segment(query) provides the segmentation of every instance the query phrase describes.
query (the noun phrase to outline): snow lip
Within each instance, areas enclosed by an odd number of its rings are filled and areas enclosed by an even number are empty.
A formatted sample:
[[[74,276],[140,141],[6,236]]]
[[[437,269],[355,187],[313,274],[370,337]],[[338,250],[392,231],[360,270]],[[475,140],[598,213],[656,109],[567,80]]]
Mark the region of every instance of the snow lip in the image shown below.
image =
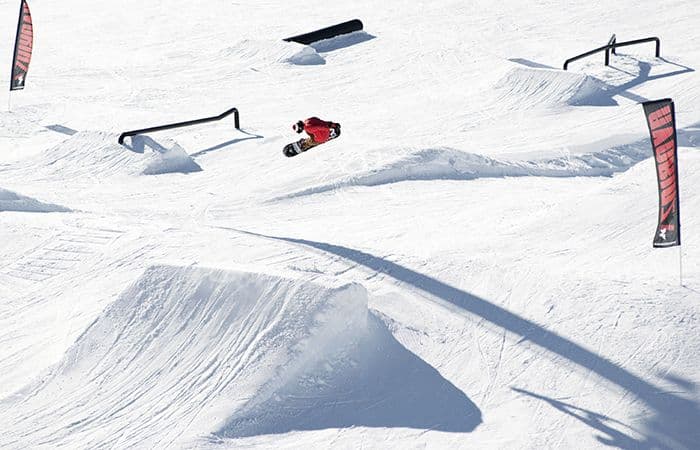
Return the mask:
[[[618,103],[612,98],[611,87],[601,80],[590,75],[553,69],[516,67],[512,69],[496,83],[495,90],[500,93],[498,97],[498,103],[510,105],[505,109],[530,109],[534,107],[540,107],[553,108],[559,106],[614,106]]]
[[[62,212],[72,212],[69,208],[54,204],[42,202],[33,198],[18,194],[12,191],[0,188],[0,212],[12,211],[13,212],[28,212],[39,213]]]
[[[188,173],[202,171],[201,167],[197,164],[177,142],[171,140],[167,140],[159,142],[146,135],[137,135],[132,138],[131,144],[128,148],[134,152],[148,155],[149,159],[142,170],[142,174],[147,175],[153,175],[173,173],[177,172],[182,173]]]
[[[326,61],[313,47],[305,46],[297,52],[288,58],[284,59],[284,62],[294,65],[299,65],[303,66],[312,65],[324,65]]]

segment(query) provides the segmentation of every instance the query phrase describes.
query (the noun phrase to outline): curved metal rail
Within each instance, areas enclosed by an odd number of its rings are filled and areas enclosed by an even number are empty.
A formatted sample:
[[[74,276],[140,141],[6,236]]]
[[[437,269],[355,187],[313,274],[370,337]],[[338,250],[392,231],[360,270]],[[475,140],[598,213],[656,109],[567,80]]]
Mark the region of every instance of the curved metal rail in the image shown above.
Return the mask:
[[[124,132],[118,137],[118,144],[123,145],[125,137],[128,137],[146,133],[194,125],[220,120],[234,113],[234,124],[236,129],[240,129],[240,120],[238,111],[235,107],[226,111],[219,115],[205,118],[158,126]]]

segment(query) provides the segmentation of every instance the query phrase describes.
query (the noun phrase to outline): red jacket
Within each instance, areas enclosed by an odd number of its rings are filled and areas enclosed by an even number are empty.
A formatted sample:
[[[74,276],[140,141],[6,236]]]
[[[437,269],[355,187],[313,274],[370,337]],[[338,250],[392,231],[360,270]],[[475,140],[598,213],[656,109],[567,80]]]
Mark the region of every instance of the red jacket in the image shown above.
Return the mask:
[[[330,136],[330,127],[334,124],[331,122],[324,121],[316,117],[312,117],[304,120],[304,131],[313,138],[314,142],[319,143],[323,143],[329,140]]]

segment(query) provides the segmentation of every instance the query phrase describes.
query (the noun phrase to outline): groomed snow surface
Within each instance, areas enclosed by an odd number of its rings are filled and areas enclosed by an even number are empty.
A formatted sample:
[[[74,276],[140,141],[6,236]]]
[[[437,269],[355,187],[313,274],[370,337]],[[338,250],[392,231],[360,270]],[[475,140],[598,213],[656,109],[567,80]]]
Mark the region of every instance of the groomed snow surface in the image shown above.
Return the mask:
[[[440,1],[415,3],[358,1],[316,8],[307,2],[150,1],[32,1],[36,47],[25,90],[12,95],[11,108],[0,115],[0,448],[271,448],[698,449],[700,441],[700,200],[700,86],[699,11],[692,2],[621,1],[613,3]],[[657,181],[640,101],[673,97],[677,113],[683,248],[652,249],[657,216]],[[342,123],[342,137],[291,159],[282,156],[282,147],[296,138],[290,124],[312,115]],[[653,57],[653,44],[621,48],[605,68],[602,53],[559,69],[566,58],[606,43],[612,33],[621,41],[656,35],[662,38],[662,58]],[[216,115],[234,106],[240,110],[242,130],[234,129],[233,119],[117,140],[122,131]],[[366,30],[304,46],[281,39],[354,18],[363,20]],[[0,53],[9,68],[16,23],[17,1],[0,0]]]

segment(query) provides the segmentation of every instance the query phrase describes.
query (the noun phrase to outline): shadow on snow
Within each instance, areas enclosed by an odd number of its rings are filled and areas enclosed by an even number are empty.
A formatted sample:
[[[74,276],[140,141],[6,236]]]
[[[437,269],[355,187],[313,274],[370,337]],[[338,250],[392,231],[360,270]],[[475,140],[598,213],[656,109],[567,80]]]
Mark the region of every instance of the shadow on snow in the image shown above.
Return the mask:
[[[652,416],[646,419],[646,428],[643,432],[644,438],[639,440],[617,431],[611,435],[612,442],[633,444],[633,448],[641,449],[662,448],[696,448],[700,438],[700,406],[697,401],[681,397],[675,393],[665,391],[590,350],[533,322],[479,297],[385,259],[360,251],[341,246],[301,239],[269,236],[237,230],[248,234],[305,246],[336,255],[410,285],[458,308],[462,311],[481,318],[530,342],[601,377],[634,395],[651,410]],[[597,429],[603,428],[600,422],[584,416],[584,422]]]
[[[386,428],[397,427],[438,430],[448,432],[472,432],[481,422],[481,412],[465,394],[444,378],[432,367],[400,344],[377,315],[369,313],[368,330],[351,352],[352,363],[323,363],[321,367],[314,368],[306,375],[294,380],[275,393],[274,397],[231,419],[211,439],[237,438],[294,431],[353,427],[357,426]]]
[[[311,43],[309,46],[320,53],[326,53],[338,50],[362,43],[376,38],[376,36],[363,31],[359,31]]]
[[[654,75],[650,75],[652,65],[646,62],[639,62],[639,73],[631,80],[621,85],[615,86],[607,85],[611,87],[606,92],[613,104],[617,104],[612,98],[618,95],[640,103],[647,101],[649,100],[627,91],[646,82],[678,75],[694,72],[694,69],[662,58],[658,58],[668,64],[676,66],[681,69],[670,72]],[[622,71],[621,69],[617,69],[614,65],[610,65],[614,69]],[[624,71],[622,72],[629,73]]]
[[[606,437],[596,435],[596,439],[604,445],[616,447],[621,449],[632,450],[641,448],[641,443],[633,438],[620,431],[620,428],[626,428],[633,431],[630,427],[608,416],[588,410],[551,398],[522,389],[516,388],[511,388],[516,392],[548,403],[553,407],[563,413],[570,416],[603,433]]]
[[[205,149],[196,152],[189,155],[193,158],[199,157],[211,152],[216,151],[235,144],[244,141],[255,139],[260,139],[265,137],[263,136],[246,132],[242,130],[238,130],[242,133],[248,135],[248,137],[242,138],[238,138],[227,141]]]

